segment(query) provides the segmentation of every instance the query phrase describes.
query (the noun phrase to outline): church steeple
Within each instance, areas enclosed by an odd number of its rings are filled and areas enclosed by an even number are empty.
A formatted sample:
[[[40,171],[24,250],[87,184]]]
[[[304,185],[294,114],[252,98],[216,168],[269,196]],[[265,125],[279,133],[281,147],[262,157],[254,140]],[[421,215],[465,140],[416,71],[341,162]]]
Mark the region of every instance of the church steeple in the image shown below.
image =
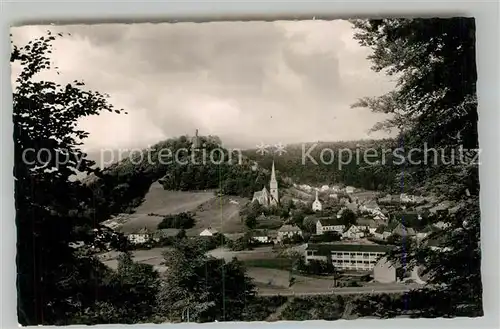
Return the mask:
[[[274,161],[273,160],[272,167],[270,183],[270,193],[272,198],[272,202],[277,204],[279,201],[278,185],[276,177]]]
[[[271,180],[271,182],[276,181],[275,167],[274,162],[273,160],[272,165]]]

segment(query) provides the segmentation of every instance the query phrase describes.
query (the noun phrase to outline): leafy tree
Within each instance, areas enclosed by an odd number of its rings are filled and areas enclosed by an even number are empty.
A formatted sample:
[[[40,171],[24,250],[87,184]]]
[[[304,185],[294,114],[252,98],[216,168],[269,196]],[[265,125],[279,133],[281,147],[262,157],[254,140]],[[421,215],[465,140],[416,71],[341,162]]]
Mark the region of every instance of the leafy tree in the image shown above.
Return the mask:
[[[370,57],[376,71],[384,71],[396,77],[398,85],[394,91],[381,97],[362,99],[356,106],[368,107],[374,111],[395,114],[394,122],[385,122],[386,127],[400,129],[399,141],[406,147],[422,149],[424,144],[444,150],[478,149],[477,122],[478,118],[476,90],[475,19],[458,17],[449,19],[396,19],[358,20],[352,21],[358,30],[356,37],[362,45],[372,48],[374,52]],[[482,287],[480,271],[480,239],[479,183],[477,163],[470,163],[470,156],[467,151],[464,158],[449,162],[441,162],[417,166],[406,165],[397,177],[401,181],[427,192],[435,192],[457,203],[460,209],[453,215],[448,215],[443,219],[451,225],[447,230],[433,236],[440,235],[442,249],[437,251],[422,245],[418,248],[412,245],[397,249],[393,256],[398,259],[404,254],[410,266],[424,264],[429,277],[429,288],[415,294],[420,305],[412,305],[421,314],[430,314],[440,316],[482,316]]]
[[[150,322],[154,317],[157,305],[157,295],[159,290],[160,284],[158,272],[155,271],[151,265],[138,263],[133,262],[130,254],[125,253],[119,256],[118,263],[118,268],[116,272],[110,273],[106,279],[106,284],[101,287],[99,291],[99,299],[95,305],[86,308],[76,315],[74,321],[78,323],[92,324],[113,323],[124,323],[131,324],[145,322]]]
[[[249,215],[245,220],[245,225],[250,229],[254,229],[257,225],[257,218],[255,216],[251,215]]]
[[[356,224],[357,215],[351,210],[347,208],[343,208],[345,209],[342,211],[340,220],[342,223],[342,224],[346,226],[346,228],[350,227],[352,225]]]
[[[223,260],[207,256],[197,243],[184,240],[172,251],[165,253],[165,260],[169,267],[165,275],[165,284],[162,288],[159,296],[160,302],[160,312],[168,319],[175,321],[180,321],[188,308],[190,315],[190,321],[204,322],[217,320],[222,321],[229,321],[241,319],[246,304],[252,301],[255,297],[254,285],[251,280],[246,274],[243,265],[235,259],[228,263]]]
[[[158,229],[166,229],[170,228],[181,229],[189,229],[195,226],[195,220],[193,214],[184,212],[178,214],[170,215],[165,216],[162,220],[158,225]]]
[[[122,113],[107,102],[106,95],[83,89],[83,83],[78,81],[65,85],[39,79],[38,74],[53,67],[49,58],[56,35],[49,33],[22,46],[13,45],[10,62],[14,65],[20,65],[22,73],[16,78],[13,88],[14,160],[16,222],[17,226],[17,273],[19,322],[24,325],[65,323],[77,311],[95,302],[96,279],[102,271],[92,257],[92,253],[79,252],[69,244],[82,242],[87,246],[93,242],[101,230],[96,224],[92,204],[94,196],[92,191],[78,181],[69,180],[75,173],[92,172],[93,162],[86,159],[79,146],[88,133],[75,127],[77,120],[83,117],[97,115],[103,111]]]
[[[335,231],[325,231],[321,236],[322,240],[325,242],[329,242],[340,241],[341,239],[341,234]]]

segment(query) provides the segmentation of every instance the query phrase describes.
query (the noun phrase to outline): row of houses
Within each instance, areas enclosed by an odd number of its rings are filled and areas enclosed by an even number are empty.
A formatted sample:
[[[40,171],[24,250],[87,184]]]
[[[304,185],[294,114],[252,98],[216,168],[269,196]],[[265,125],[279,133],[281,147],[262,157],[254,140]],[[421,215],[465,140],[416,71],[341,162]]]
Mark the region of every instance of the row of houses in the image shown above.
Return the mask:
[[[306,184],[297,185],[299,184],[293,184],[295,188],[308,192],[317,191],[324,192],[328,192],[339,193],[344,192],[348,194],[352,194],[356,191],[356,187],[350,186],[342,187],[338,185],[334,185],[330,186],[328,185],[324,185],[319,188],[316,188]]]
[[[397,235],[402,237],[413,238],[420,240],[424,239],[430,234],[446,227],[443,222],[438,222],[432,225],[428,225],[423,229],[419,231],[411,227],[405,226],[401,221],[393,221],[387,224],[378,222],[376,220],[363,218],[358,219],[356,224],[351,225],[348,227],[341,222],[339,218],[319,218],[316,223],[316,234],[320,235],[326,232],[337,232],[343,239],[360,239],[370,235],[376,239],[385,241],[392,235]]]

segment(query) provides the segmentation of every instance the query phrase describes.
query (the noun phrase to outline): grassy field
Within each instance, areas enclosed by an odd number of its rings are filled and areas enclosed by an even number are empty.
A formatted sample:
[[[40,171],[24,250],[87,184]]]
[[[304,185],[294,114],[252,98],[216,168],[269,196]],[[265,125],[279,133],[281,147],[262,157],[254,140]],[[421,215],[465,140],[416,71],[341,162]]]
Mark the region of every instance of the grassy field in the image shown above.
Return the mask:
[[[187,230],[187,235],[197,235],[206,228],[210,227],[214,228],[223,233],[240,233],[244,231],[244,224],[241,222],[239,214],[240,208],[250,201],[242,198],[225,196],[221,197],[216,197],[212,191],[198,191],[194,192],[172,191],[164,190],[162,186],[156,182],[151,187],[145,198],[144,202],[136,209],[134,214],[128,216],[128,220],[122,225],[121,230],[124,232],[131,233],[145,227],[151,230],[156,230],[157,226],[161,221],[163,216],[185,212],[195,212],[196,224],[194,228]],[[155,214],[159,216],[152,216],[149,214]]]
[[[196,223],[195,227],[187,231],[188,235],[190,234],[194,235],[199,233],[208,227],[212,227],[222,233],[242,233],[245,229],[244,223],[242,223],[239,213],[241,208],[250,201],[247,199],[231,196],[223,196],[221,197],[215,197],[197,206],[195,215]]]
[[[143,203],[136,209],[136,213],[141,214],[157,213],[163,215],[173,214],[182,212],[191,211],[195,209],[202,204],[216,197],[212,191],[190,192],[164,190],[163,187],[158,183],[156,182],[151,185],[150,189],[146,195]]]
[[[243,264],[244,263],[246,267],[251,267],[264,268],[284,270],[289,270],[291,267],[292,263],[290,259],[284,258],[277,258],[271,259],[267,258],[269,259],[253,259],[243,260]]]

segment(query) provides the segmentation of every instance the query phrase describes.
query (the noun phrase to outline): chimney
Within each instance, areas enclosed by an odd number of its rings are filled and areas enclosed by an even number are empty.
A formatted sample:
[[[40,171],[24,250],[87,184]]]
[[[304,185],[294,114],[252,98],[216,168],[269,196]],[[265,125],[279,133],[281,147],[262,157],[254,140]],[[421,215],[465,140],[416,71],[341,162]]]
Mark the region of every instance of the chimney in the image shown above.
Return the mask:
[[[196,137],[198,137],[198,129],[196,129],[195,134]]]

